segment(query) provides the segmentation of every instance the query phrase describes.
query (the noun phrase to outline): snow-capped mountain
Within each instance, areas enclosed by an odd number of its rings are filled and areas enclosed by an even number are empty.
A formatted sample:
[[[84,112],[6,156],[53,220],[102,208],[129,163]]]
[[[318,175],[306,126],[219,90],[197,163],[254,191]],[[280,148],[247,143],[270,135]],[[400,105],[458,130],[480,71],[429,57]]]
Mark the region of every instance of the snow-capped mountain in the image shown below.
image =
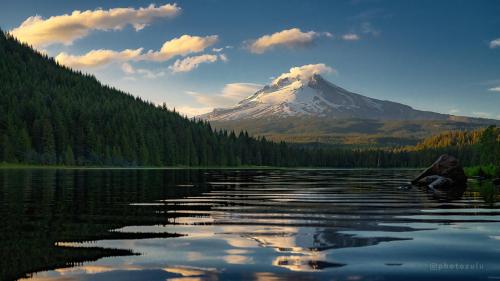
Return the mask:
[[[403,104],[371,98],[348,91],[325,80],[320,74],[334,70],[323,64],[311,64],[292,68],[289,72],[282,74],[266,86],[229,108],[219,109],[197,117],[209,120],[214,127],[235,131],[245,130],[253,135],[265,137],[272,140],[305,143],[320,143],[348,145],[374,145],[389,146],[414,144],[425,137],[451,130],[470,130],[484,127],[493,124],[500,124],[499,120],[486,119],[449,115],[417,110]]]
[[[255,93],[241,101],[235,107],[220,109],[216,109],[209,113],[199,116],[201,118],[213,121],[224,121],[272,117],[283,118],[291,116],[318,117],[325,117],[343,119],[349,118],[395,120],[410,120],[414,119],[427,120],[445,120],[451,116],[430,112],[416,110],[406,105],[394,102],[375,99],[351,92],[326,81],[318,72],[304,72],[302,68],[296,74],[292,70],[288,73],[282,74],[271,83]]]

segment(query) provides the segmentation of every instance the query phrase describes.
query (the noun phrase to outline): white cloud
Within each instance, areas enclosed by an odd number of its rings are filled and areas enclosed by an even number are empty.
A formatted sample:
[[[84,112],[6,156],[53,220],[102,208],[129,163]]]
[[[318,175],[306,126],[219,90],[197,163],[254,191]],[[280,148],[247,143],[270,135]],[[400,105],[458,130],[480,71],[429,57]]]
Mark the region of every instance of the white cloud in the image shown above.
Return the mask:
[[[233,47],[234,46],[230,46],[228,45],[223,47],[217,48],[213,48],[212,51],[215,52],[221,52],[225,49],[232,49]]]
[[[187,35],[183,35],[179,38],[175,38],[165,42],[159,51],[148,51],[147,53],[143,53],[143,48],[132,50],[117,51],[101,49],[99,50],[94,50],[82,55],[73,55],[62,53],[56,56],[56,61],[67,66],[75,68],[90,68],[116,62],[123,62],[132,60],[139,61],[163,61],[168,60],[176,56],[184,56],[188,54],[200,52],[214,44],[217,40],[217,36],[215,35],[203,37]]]
[[[347,33],[349,34],[344,34],[342,37],[343,40],[348,41],[356,41],[360,39],[360,38],[357,34],[351,33]]]
[[[228,107],[233,106],[242,100],[248,97],[256,92],[261,89],[263,85],[251,83],[231,83],[225,85],[221,92],[216,94],[207,94],[189,91],[187,93],[194,97],[195,101],[199,104],[205,106],[202,108],[211,108],[209,109],[224,107]]]
[[[332,33],[328,32],[323,32],[322,34],[327,37],[329,38],[333,38],[334,37]]]
[[[181,113],[181,115],[184,115],[188,117],[192,117],[204,114],[212,111],[214,109],[211,107],[195,107],[185,106],[181,106],[175,108],[177,112]]]
[[[142,48],[133,50],[129,49],[120,52],[109,50],[99,49],[101,50],[93,50],[84,55],[78,56],[68,54],[63,52],[56,56],[55,59],[58,63],[71,67],[76,68],[86,68],[99,66],[113,62],[128,61],[128,60],[137,59],[140,55],[142,51]]]
[[[450,109],[448,113],[453,115],[457,114],[461,112],[459,109],[453,108],[454,109]]]
[[[303,80],[307,80],[316,74],[321,74],[325,73],[336,72],[334,69],[321,63],[322,64],[313,64],[305,65],[298,67],[294,67],[290,68],[289,72],[282,74],[275,79],[274,79],[272,83],[275,84],[279,82],[279,80],[289,78],[294,78]]]
[[[122,71],[127,74],[133,74],[135,73],[135,69],[128,63],[123,63],[121,69],[122,67]]]
[[[182,72],[188,72],[198,68],[199,65],[203,63],[212,63],[217,61],[219,57],[216,55],[205,54],[203,55],[187,57],[183,59],[179,59],[175,61],[175,63],[168,67],[175,73]]]
[[[491,41],[490,42],[489,47],[493,49],[494,48],[500,47],[500,38],[496,38],[498,39],[495,39]]]
[[[168,60],[176,56],[183,56],[187,55],[191,53],[197,53],[203,51],[214,44],[218,41],[218,35],[213,35],[204,37],[187,35],[182,35],[181,37],[172,39],[172,40],[165,42],[159,51],[150,51],[142,56],[145,60],[164,61]]]
[[[121,67],[123,72],[126,74],[130,75],[137,74],[145,78],[150,79],[155,79],[166,75],[166,71],[161,70],[155,71],[147,69],[139,68],[134,68],[131,64],[127,63],[123,63]],[[136,77],[130,76],[126,76],[129,78],[134,78]]]
[[[487,90],[495,92],[500,92],[500,86],[496,87],[494,87]]]
[[[369,34],[373,36],[377,36],[380,35],[380,30],[376,29],[370,22],[365,22],[361,23],[361,29],[362,33],[367,34]]]
[[[155,19],[160,18],[173,17],[179,14],[181,10],[176,4],[168,4],[156,7],[154,4],[144,8],[115,8],[107,10],[102,9],[81,11],[76,10],[69,14],[54,16],[45,19],[38,15],[29,17],[19,26],[9,32],[20,40],[38,47],[59,43],[68,45],[73,43],[74,40],[85,37],[93,30],[99,30],[103,31],[123,29],[126,25],[132,25],[137,30],[141,30]]]
[[[305,46],[312,44],[318,37],[323,36],[331,37],[332,35],[329,33],[320,33],[313,31],[303,32],[298,28],[294,28],[285,30],[271,34],[272,35],[265,35],[259,38],[254,41],[248,46],[250,51],[253,53],[260,54],[265,52],[268,50],[280,45],[288,47]]]
[[[137,79],[135,77],[131,76],[126,76],[122,78],[124,81],[137,81]]]
[[[228,57],[224,54],[220,54],[219,57],[220,60],[224,62],[228,62],[229,61]]]
[[[141,69],[137,69],[137,73],[142,75],[145,78],[150,79],[154,79],[165,76],[167,73],[167,72],[162,70],[158,71],[154,71],[140,68]]]
[[[222,91],[222,92],[221,96],[225,97],[225,98],[233,101],[238,101],[238,102],[247,97],[253,94],[259,90],[264,86],[260,84],[250,83],[229,83],[231,84],[226,84]]]

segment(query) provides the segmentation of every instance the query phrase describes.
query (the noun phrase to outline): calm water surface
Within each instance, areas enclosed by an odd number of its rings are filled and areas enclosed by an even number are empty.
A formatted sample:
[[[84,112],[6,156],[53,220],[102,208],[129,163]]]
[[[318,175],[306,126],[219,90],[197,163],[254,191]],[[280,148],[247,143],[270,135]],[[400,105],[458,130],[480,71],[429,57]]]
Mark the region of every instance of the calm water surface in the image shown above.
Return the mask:
[[[419,189],[402,190],[398,188],[419,172],[409,170],[119,170],[0,170],[0,197],[2,221],[2,273],[5,278],[24,277],[36,280],[280,280],[500,280],[500,191],[490,183],[470,184],[464,195],[451,198],[438,198]]]

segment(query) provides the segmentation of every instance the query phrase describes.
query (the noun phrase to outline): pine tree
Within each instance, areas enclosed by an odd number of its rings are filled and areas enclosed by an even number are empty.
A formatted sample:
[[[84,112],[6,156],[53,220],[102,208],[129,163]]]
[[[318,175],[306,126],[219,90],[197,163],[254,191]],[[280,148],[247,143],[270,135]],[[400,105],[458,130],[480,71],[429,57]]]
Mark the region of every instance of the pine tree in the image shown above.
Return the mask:
[[[69,146],[67,146],[65,152],[64,150],[63,163],[66,165],[71,165],[69,166],[75,165],[75,161],[73,151],[71,147]]]

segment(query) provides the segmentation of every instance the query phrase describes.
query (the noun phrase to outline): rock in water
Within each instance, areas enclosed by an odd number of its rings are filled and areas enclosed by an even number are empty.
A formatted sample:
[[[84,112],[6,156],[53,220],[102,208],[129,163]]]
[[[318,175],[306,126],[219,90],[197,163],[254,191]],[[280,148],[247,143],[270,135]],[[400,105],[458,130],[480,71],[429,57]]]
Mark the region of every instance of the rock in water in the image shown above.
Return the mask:
[[[459,162],[455,157],[448,155],[441,155],[430,167],[425,170],[416,178],[410,183],[421,186],[426,186],[433,190],[441,189],[464,188],[467,182],[467,178],[462,167]]]

